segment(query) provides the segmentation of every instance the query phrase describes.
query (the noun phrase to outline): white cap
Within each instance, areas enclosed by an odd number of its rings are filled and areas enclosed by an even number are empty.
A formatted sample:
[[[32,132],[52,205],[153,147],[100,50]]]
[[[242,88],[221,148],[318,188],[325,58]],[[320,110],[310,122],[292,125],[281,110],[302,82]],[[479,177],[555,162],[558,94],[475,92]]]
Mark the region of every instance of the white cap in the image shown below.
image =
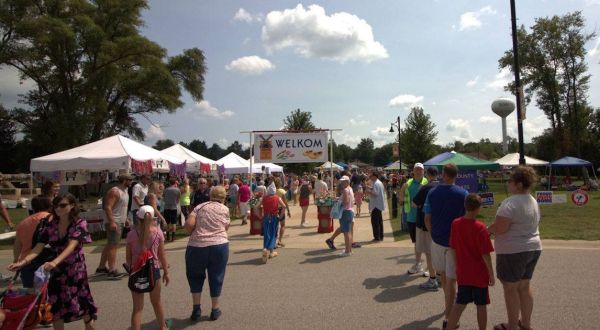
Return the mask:
[[[415,163],[414,166],[414,168],[419,168],[424,169],[424,165],[421,163]]]
[[[136,215],[139,219],[143,219],[144,218],[146,213],[150,213],[151,217],[154,217],[154,209],[152,206],[148,205],[141,206],[139,210],[138,208]]]
[[[350,178],[347,176],[346,175],[342,176],[339,180],[340,181],[350,181]]]

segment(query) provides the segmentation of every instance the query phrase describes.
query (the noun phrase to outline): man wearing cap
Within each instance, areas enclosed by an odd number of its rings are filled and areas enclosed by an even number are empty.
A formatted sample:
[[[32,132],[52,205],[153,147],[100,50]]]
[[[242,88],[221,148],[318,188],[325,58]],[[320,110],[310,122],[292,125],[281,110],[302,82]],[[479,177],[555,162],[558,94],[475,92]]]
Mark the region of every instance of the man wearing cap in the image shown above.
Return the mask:
[[[129,198],[127,190],[134,178],[128,174],[123,174],[118,176],[118,184],[107,191],[103,201],[103,207],[105,214],[104,224],[107,232],[107,242],[102,252],[99,265],[96,271],[96,275],[107,275],[110,280],[118,280],[126,275],[117,271],[116,266],[116,256],[122,233],[123,227],[128,224],[127,213],[127,206]]]
[[[428,181],[424,176],[424,167],[422,163],[415,163],[413,170],[413,177],[407,180],[407,182],[402,186],[398,195],[399,203],[403,208],[403,210],[406,215],[406,220],[411,240],[414,245],[416,242],[416,231],[417,209],[417,205],[412,202],[413,198],[415,197],[422,186],[427,185]],[[429,274],[424,273],[421,261],[421,251],[417,250],[415,244],[415,264],[408,270],[408,274],[412,274],[423,273],[424,276],[429,276]]]

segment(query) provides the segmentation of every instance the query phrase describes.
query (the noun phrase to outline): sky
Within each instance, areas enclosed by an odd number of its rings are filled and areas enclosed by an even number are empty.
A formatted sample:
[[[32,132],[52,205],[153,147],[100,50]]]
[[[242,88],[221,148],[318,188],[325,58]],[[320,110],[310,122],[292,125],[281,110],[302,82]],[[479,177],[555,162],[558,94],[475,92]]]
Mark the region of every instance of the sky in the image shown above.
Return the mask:
[[[457,140],[464,142],[487,138],[496,142],[501,141],[501,121],[490,109],[493,100],[499,97],[515,98],[502,89],[513,77],[510,72],[498,70],[498,60],[506,50],[512,49],[509,1],[428,0],[406,0],[282,1],[152,0],[143,14],[145,25],[140,32],[165,48],[171,57],[188,48],[197,47],[205,53],[208,71],[205,77],[204,100],[196,103],[186,94],[182,95],[185,105],[174,113],[149,116],[155,126],[142,117],[139,122],[146,131],[146,144],[151,145],[159,138],[187,142],[198,139],[226,147],[236,140],[247,146],[250,137],[241,131],[281,129],[284,118],[297,108],[312,113],[312,121],[318,127],[342,130],[334,133],[335,142],[355,146],[363,138],[371,138],[377,147],[394,141],[397,133],[389,133],[390,125],[399,115],[403,124],[412,106],[421,106],[436,126],[438,144],[444,145]],[[530,0],[517,2],[518,23],[530,28],[536,18],[564,14],[581,9],[586,21],[586,33],[597,32],[600,21],[600,0]],[[589,103],[600,108],[600,38],[596,37],[586,45],[589,70],[591,75]],[[0,101],[9,107],[15,100],[15,95],[30,87],[30,82],[19,83],[10,70],[4,69],[0,81]],[[525,142],[540,134],[550,125],[543,113],[532,103],[527,108],[527,118],[524,122]],[[516,111],[508,117],[508,134],[517,137]]]

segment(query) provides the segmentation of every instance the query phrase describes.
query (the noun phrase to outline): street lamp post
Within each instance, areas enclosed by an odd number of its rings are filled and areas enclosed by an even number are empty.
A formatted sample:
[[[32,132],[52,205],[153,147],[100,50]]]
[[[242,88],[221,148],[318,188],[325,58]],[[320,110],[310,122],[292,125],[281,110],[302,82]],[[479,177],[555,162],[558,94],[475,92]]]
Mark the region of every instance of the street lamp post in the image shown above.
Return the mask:
[[[517,31],[515,2],[514,0],[510,0],[511,14],[512,39],[513,45],[513,68],[515,79],[516,104],[517,112],[518,134],[519,156],[519,164],[524,166],[526,162],[524,154],[523,133],[523,118],[522,113],[525,109],[522,109],[522,88],[520,78],[520,73],[518,51]]]
[[[398,130],[398,154],[399,168],[399,172],[401,176],[402,171],[402,167],[401,169],[402,164],[401,159],[400,140],[401,128],[400,123],[401,125],[400,116],[397,117],[397,122],[395,123],[392,122],[391,125],[389,132],[392,133],[394,132],[394,128],[392,127],[396,126]]]

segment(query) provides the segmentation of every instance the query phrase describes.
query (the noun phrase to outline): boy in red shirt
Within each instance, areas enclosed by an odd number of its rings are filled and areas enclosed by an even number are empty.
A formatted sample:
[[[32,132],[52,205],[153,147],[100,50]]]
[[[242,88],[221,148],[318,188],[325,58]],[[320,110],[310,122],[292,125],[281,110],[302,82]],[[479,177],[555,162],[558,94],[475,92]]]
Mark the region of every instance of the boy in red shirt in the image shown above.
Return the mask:
[[[462,313],[468,303],[474,302],[477,307],[477,317],[479,329],[486,329],[487,319],[487,306],[490,302],[488,290],[488,285],[493,286],[495,282],[490,253],[494,251],[487,228],[484,224],[476,219],[481,206],[481,199],[477,194],[471,193],[465,199],[466,215],[454,220],[451,227],[450,246],[456,255],[456,271],[458,287],[457,297],[450,314],[445,329],[455,329]]]

